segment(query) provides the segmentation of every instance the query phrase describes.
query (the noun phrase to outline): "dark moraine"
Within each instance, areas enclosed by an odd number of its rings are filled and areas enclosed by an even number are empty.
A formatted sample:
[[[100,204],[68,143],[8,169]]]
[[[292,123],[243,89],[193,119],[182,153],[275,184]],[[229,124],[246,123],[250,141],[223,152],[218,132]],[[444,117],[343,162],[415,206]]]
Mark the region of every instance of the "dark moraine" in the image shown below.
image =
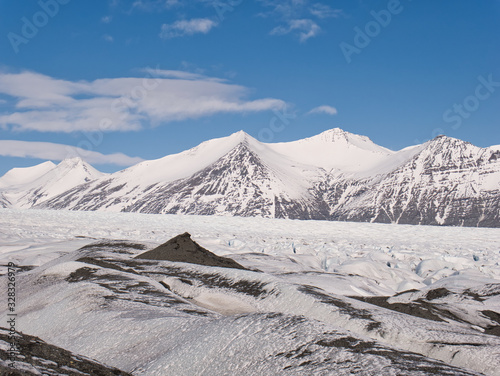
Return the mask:
[[[139,259],[160,260],[189,263],[201,265],[241,269],[248,270],[248,269],[229,258],[221,257],[214,254],[193,241],[190,234],[186,232],[175,237],[163,244],[151,250],[134,257]]]
[[[45,342],[39,338],[22,333],[16,331],[15,340],[19,351],[15,357],[14,367],[11,367],[7,352],[2,349],[0,352],[0,375],[7,376],[56,375],[79,376],[132,376],[131,374],[68,351]],[[9,344],[11,342],[8,329],[0,327],[0,342]]]

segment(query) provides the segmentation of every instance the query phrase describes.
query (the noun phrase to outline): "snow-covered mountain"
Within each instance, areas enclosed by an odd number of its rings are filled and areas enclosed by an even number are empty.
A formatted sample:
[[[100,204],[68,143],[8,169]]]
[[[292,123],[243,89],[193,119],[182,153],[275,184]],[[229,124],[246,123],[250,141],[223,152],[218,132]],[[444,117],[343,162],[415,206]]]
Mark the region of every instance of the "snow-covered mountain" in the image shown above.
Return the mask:
[[[500,227],[500,152],[487,148],[480,148],[463,141],[443,136],[439,136],[433,140],[412,149],[409,158],[392,171],[362,180],[354,178],[329,184],[328,202],[332,209],[332,219],[394,223]]]
[[[367,137],[354,134],[344,131],[339,128],[335,128],[312,137],[296,141],[282,143],[268,144],[269,147],[277,152],[290,158],[312,166],[320,167],[327,171],[341,171],[345,173],[360,173],[371,170],[383,162],[391,159],[395,152],[375,144]]]
[[[73,174],[66,170],[58,178],[64,177],[64,184],[54,183],[53,171],[70,162],[66,161],[32,181],[26,177],[42,170],[39,166],[32,172],[11,171],[0,179],[0,206],[31,207],[57,209],[113,211],[154,213],[254,216],[302,219],[316,219],[419,224],[500,227],[500,151],[498,147],[480,148],[461,140],[440,136],[421,145],[412,146],[396,152],[374,144],[369,138],[335,128],[309,138],[292,142],[270,144],[262,143],[241,131],[226,137],[207,141],[187,151],[155,160],[143,162],[113,174],[103,175],[79,160],[78,173]],[[15,186],[3,182],[24,181]]]
[[[12,169],[0,178],[0,205],[1,207],[4,199],[8,203],[3,207],[28,208],[57,196],[66,191],[74,187],[103,177],[106,175],[98,171],[90,165],[79,158],[65,159],[57,165],[51,162],[46,162],[32,167]]]

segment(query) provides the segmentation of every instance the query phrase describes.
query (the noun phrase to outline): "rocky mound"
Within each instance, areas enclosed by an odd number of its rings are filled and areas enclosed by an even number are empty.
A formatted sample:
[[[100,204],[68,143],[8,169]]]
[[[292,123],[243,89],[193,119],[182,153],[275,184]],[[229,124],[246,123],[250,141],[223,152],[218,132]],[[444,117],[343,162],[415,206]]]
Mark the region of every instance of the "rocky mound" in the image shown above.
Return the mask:
[[[186,232],[175,237],[163,244],[151,250],[134,257],[139,259],[162,260],[177,262],[182,262],[208,266],[242,269],[249,270],[231,259],[218,256],[202,247],[191,239],[191,235]]]

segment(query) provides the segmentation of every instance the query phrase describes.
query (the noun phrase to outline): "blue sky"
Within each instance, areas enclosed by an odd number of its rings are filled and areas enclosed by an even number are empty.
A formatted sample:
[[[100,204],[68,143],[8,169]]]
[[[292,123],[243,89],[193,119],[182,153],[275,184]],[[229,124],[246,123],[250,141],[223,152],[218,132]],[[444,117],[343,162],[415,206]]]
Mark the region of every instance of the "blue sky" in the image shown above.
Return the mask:
[[[335,127],[370,137],[376,143],[394,150],[426,141],[439,134],[459,138],[483,147],[500,143],[500,0],[442,0],[337,1],[309,0],[54,0],[30,1],[0,0],[0,175],[13,167],[31,166],[49,158],[55,162],[78,154],[102,171],[116,171],[141,160],[157,158],[184,150],[210,138],[226,136],[241,129],[264,142],[289,141],[311,136]]]

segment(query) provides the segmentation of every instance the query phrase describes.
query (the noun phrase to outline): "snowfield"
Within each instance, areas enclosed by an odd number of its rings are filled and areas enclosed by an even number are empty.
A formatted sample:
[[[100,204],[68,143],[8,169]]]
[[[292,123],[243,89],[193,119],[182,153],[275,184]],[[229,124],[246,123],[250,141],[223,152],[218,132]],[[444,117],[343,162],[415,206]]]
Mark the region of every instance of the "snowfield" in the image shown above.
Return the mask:
[[[423,226],[254,218],[0,209],[0,256],[1,274],[6,274],[6,264],[13,262],[22,268],[17,277],[17,330],[67,350],[135,375],[386,375],[479,375],[500,375],[500,229]],[[140,260],[133,257],[187,231],[194,241],[217,255],[231,258],[250,270],[241,270],[165,261]],[[6,307],[0,307],[0,313],[5,323]],[[2,287],[6,292],[6,278],[2,277]]]

